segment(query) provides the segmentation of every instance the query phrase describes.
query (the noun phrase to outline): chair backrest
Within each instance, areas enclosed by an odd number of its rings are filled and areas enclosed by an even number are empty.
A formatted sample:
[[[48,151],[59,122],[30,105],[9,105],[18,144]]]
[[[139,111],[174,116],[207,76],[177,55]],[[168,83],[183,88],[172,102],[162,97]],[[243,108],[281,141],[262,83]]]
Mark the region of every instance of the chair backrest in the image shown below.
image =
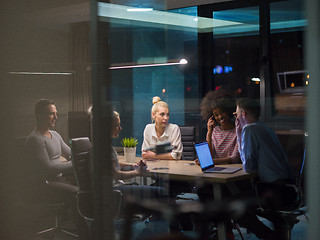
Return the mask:
[[[264,198],[265,203],[269,206],[267,207],[261,206],[264,208],[270,208],[270,203],[270,202],[274,202],[271,205],[273,205],[273,209],[277,209],[277,203],[279,206],[279,210],[290,211],[294,211],[299,208],[304,204],[304,196],[302,184],[302,181],[306,156],[306,149],[308,133],[305,133],[304,142],[304,150],[300,166],[296,180],[296,184],[290,183],[289,184],[283,183],[267,183],[259,182],[256,184],[256,188],[257,196],[261,197],[263,193],[268,193],[267,199],[268,203]],[[283,198],[285,202],[275,198],[278,196],[285,196]],[[273,198],[272,200],[269,193],[273,192]]]
[[[70,140],[71,146],[71,148],[72,162],[75,175],[79,188],[80,191],[91,191],[90,165],[90,153],[91,145],[90,141],[88,137],[82,137],[80,138],[74,138]]]
[[[88,137],[83,137],[81,138],[74,138],[70,140],[71,145],[71,149],[72,161],[74,172],[78,185],[79,189],[78,196],[78,207],[80,214],[87,218],[91,218],[93,214],[92,209],[92,193],[91,182],[90,159],[90,153],[91,145],[90,141]]]
[[[304,146],[303,159],[301,164],[299,173],[298,178],[298,183],[300,186],[301,182],[301,178],[303,177],[305,162],[306,158],[306,154],[308,139],[308,132],[305,132],[304,142]]]
[[[193,126],[180,126],[181,137],[182,145],[183,143],[183,148],[182,159],[185,160],[192,160],[196,159],[196,155],[194,147],[194,144],[196,140],[195,131],[195,127]]]
[[[84,112],[68,112],[68,121],[69,137],[70,139],[75,138],[86,137],[90,137],[91,132],[90,131],[90,120],[89,116],[87,112],[83,111]]]

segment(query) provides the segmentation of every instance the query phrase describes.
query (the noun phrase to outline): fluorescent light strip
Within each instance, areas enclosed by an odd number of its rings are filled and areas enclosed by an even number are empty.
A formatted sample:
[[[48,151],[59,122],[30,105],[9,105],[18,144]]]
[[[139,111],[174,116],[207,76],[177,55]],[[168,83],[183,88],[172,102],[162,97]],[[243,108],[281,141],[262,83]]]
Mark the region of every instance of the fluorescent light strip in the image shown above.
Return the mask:
[[[178,65],[182,65],[187,64],[187,60],[186,59],[182,59],[178,62],[170,63],[161,63],[145,64],[135,65],[119,66],[109,67],[110,70],[119,69],[126,69],[133,68],[150,67],[163,66]]]
[[[153,8],[128,8],[127,11],[130,12],[146,12],[153,11]]]
[[[9,72],[9,74],[24,75],[72,75],[72,73],[70,72]]]

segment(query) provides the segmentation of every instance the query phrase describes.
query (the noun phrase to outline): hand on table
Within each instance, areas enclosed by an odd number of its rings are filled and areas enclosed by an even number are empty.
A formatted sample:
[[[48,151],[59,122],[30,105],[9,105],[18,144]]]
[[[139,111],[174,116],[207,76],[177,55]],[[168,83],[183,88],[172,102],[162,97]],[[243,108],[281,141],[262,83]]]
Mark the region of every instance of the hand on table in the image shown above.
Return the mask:
[[[199,159],[195,159],[194,161],[196,165],[200,166]]]
[[[139,173],[140,172],[146,171],[147,167],[147,165],[145,161],[141,159],[136,165],[136,169]]]
[[[156,155],[154,152],[150,151],[143,151],[142,154],[142,158],[145,159],[154,159]]]

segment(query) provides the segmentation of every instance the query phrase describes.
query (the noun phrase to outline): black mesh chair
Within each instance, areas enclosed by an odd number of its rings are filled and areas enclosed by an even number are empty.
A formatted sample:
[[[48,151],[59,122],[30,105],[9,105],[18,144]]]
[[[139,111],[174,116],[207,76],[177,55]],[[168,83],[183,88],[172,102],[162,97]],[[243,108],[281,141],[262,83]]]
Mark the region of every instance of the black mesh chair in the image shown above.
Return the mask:
[[[91,145],[90,141],[88,137],[84,137],[80,138],[74,138],[70,140],[71,147],[72,161],[74,172],[78,186],[77,199],[77,207],[80,214],[87,221],[89,225],[93,222],[92,193],[91,183],[90,168],[90,153]]]
[[[41,202],[40,203],[45,209],[51,212],[54,216],[54,225],[51,227],[45,230],[40,231],[36,235],[40,236],[45,235],[47,240],[55,239],[55,237],[59,235],[64,234],[77,238],[79,237],[75,230],[69,229],[64,228],[62,225],[62,219],[65,218],[65,215],[67,211],[67,207],[64,201],[59,202],[49,199],[48,199]],[[50,182],[46,181],[45,185],[46,183],[47,188],[49,188],[60,191],[65,191],[72,192],[77,193],[75,192],[79,189],[77,187],[72,185],[59,182]]]
[[[296,182],[290,183],[273,183],[257,182],[255,186],[257,198],[259,203],[258,214],[259,215],[266,218],[278,219],[277,223],[276,230],[282,237],[282,239],[289,240],[291,239],[291,231],[295,224],[299,223],[298,216],[304,215],[308,222],[307,211],[307,207],[305,204],[303,196],[302,181],[304,169],[306,154],[306,148],[304,152],[299,173],[296,177]],[[307,137],[307,133],[305,136]]]
[[[32,162],[32,156],[28,156],[28,152],[25,144],[27,137],[19,137],[14,140],[14,148],[19,150],[14,153],[14,161],[16,171],[14,177],[16,181],[15,186],[17,197],[19,200],[19,206],[27,211],[34,211],[30,215],[30,217],[28,225],[33,229],[36,222],[44,222],[44,224],[49,224],[50,219],[50,227],[40,231],[37,226],[36,233],[31,230],[32,234],[50,239],[54,239],[59,235],[64,234],[78,238],[78,236],[75,229],[68,229],[64,228],[62,223],[67,219],[66,217],[67,207],[63,197],[57,197],[56,194],[67,191],[76,193],[78,188],[70,184],[66,184],[61,182],[48,181],[37,177],[33,168],[34,166]],[[52,216],[54,220],[52,226],[51,223]]]
[[[196,154],[194,148],[194,144],[196,140],[195,131],[195,127],[193,126],[180,126],[181,137],[182,145],[183,143],[183,148],[182,159],[185,160],[195,160],[196,158]]]

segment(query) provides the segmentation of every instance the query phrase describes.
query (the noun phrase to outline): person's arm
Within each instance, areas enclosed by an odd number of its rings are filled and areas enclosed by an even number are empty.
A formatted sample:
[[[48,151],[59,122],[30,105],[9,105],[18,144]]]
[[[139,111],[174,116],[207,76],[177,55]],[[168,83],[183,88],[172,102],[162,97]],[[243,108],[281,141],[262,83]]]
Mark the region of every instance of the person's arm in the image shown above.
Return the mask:
[[[169,139],[170,139],[170,143],[174,149],[170,152],[169,153],[157,154],[155,152],[149,151],[144,151],[142,154],[143,158],[148,159],[152,159],[171,160],[177,160],[181,159],[183,149],[181,139],[181,134],[180,129],[178,125],[171,125],[172,129],[169,131],[171,131],[168,135],[170,134]]]
[[[207,129],[206,140],[208,143],[209,148],[211,153],[212,158],[214,158],[214,153],[213,155],[214,151],[212,145],[212,139],[213,129],[216,124],[216,123],[213,116],[209,118],[207,124]]]
[[[131,163],[123,162],[119,162],[119,163],[121,170],[126,171],[135,170],[138,166],[138,165],[136,162],[135,164]]]
[[[236,128],[237,140],[239,152],[241,151],[242,139],[241,141],[242,127],[239,120],[237,118],[235,122]],[[241,154],[240,155],[241,157]]]
[[[71,160],[71,148],[65,143],[61,137],[60,135],[61,141],[61,155],[67,159],[68,161]]]
[[[120,170],[119,171],[113,163],[114,171],[114,178],[117,180],[122,180],[129,179],[133,177],[139,176],[145,171],[146,165],[144,161],[143,163],[142,159],[140,162],[133,166],[132,166],[134,170],[124,171]],[[131,166],[128,164],[126,164],[126,166]]]
[[[169,159],[173,160],[173,158],[171,155],[171,153],[161,154],[158,155],[154,152],[150,150],[147,150],[153,147],[150,141],[151,141],[152,135],[152,129],[154,126],[153,124],[149,124],[145,127],[144,131],[143,136],[142,153],[141,155],[143,159]]]
[[[170,160],[177,160],[172,156],[172,152],[168,153],[160,154],[155,154],[155,159]]]
[[[171,125],[173,126],[172,131],[170,134],[170,142],[173,148],[172,152],[170,153],[171,157],[171,158],[168,159],[173,159],[177,160],[181,159],[183,150],[183,147],[181,139],[181,133],[180,129],[178,125]]]
[[[154,159],[171,160],[176,160],[172,157],[172,153],[171,152],[162,154],[156,154],[155,152],[148,150],[150,151],[143,151],[142,153],[142,157],[145,159]]]
[[[72,165],[71,161],[67,162],[60,162],[59,158],[55,159],[50,159],[49,155],[46,148],[45,143],[42,139],[35,137],[31,137],[31,138],[27,140],[26,147],[26,151],[28,152],[28,156],[32,162],[29,163],[31,164],[35,164],[40,168],[42,172],[41,174],[45,175],[46,177],[55,176],[60,173],[68,173],[72,172]],[[57,147],[61,147],[59,146],[54,146]]]
[[[147,159],[155,159],[155,153],[149,150],[146,150],[151,148],[151,144],[150,141],[151,137],[152,137],[150,132],[151,130],[151,129],[148,124],[144,129],[143,136],[143,141],[141,150],[142,154],[142,158]]]
[[[71,151],[70,147],[66,144],[60,135],[61,134],[55,133],[55,136],[59,139],[61,147],[61,155],[59,159],[60,159],[60,162],[64,162],[72,160],[71,159]]]
[[[240,157],[243,165],[244,170],[247,172],[253,172],[257,171],[257,163],[256,158],[257,160],[257,150],[258,152],[257,144],[255,140],[254,131],[255,130],[249,127],[245,127],[242,131],[241,136],[241,148],[239,148]]]

